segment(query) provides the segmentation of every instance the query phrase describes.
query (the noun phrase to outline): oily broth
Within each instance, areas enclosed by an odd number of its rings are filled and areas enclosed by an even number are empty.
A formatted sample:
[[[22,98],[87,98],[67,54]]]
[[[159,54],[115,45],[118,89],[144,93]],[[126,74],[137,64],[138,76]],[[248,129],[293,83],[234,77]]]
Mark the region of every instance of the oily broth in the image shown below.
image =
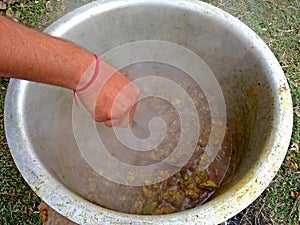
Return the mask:
[[[223,141],[219,151],[214,161],[203,171],[199,166],[201,157],[205,151],[209,150],[208,139],[211,134],[211,122],[218,123],[219,118],[215,117],[212,121],[209,105],[205,95],[197,83],[185,73],[173,67],[161,63],[151,62],[143,62],[141,63],[133,64],[121,70],[129,79],[134,80],[141,77],[156,76],[171,80],[176,83],[186,91],[193,101],[193,103],[197,109],[201,132],[197,144],[193,153],[186,165],[163,181],[148,185],[140,186],[134,186],[119,184],[106,179],[93,171],[93,175],[83,176],[85,183],[80,191],[83,197],[106,208],[121,212],[135,214],[154,215],[172,213],[193,208],[206,202],[220,186],[224,178],[229,167],[231,156],[232,146],[228,120],[226,123],[226,128]],[[160,97],[151,96],[141,100],[137,105],[136,114],[134,118],[135,122],[131,125],[130,129],[135,136],[142,139],[146,139],[151,133],[148,125],[152,118],[157,117],[163,119],[167,128],[165,134],[164,139],[158,146],[151,150],[142,152],[133,150],[121,143],[111,130],[108,132],[103,132],[103,127],[99,128],[98,132],[102,142],[112,156],[124,163],[136,166],[145,166],[153,164],[165,159],[170,155],[178,143],[180,136],[181,129],[180,116],[173,105]],[[135,173],[123,178],[129,181],[135,178]],[[157,170],[158,176],[165,171]],[[187,109],[186,116],[189,113]],[[110,171],[116,173],[119,171]]]

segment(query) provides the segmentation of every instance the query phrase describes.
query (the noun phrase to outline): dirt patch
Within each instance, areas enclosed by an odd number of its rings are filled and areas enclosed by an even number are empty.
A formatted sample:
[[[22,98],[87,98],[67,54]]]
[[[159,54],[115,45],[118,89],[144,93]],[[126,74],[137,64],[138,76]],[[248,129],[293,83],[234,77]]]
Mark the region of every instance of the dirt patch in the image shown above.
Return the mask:
[[[40,217],[43,223],[43,225],[56,225],[60,224],[67,225],[79,225],[69,220],[65,217],[61,215],[54,210],[50,207],[44,202],[42,201],[38,208],[39,208],[40,213]]]

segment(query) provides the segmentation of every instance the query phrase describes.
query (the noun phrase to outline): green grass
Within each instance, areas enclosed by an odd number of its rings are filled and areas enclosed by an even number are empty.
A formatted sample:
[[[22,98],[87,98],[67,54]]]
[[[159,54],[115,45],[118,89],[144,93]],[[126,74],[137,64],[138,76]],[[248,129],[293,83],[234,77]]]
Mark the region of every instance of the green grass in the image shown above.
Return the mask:
[[[290,146],[284,162],[282,166],[273,181],[261,196],[250,206],[240,214],[231,220],[228,224],[236,224],[235,219],[241,224],[288,224],[295,225],[300,223],[300,203],[296,204],[300,189],[300,152],[299,148],[300,140],[300,65],[300,14],[299,2],[295,0],[206,0],[206,1],[221,8],[237,17],[254,30],[267,44],[274,53],[281,65],[285,73],[288,80],[293,98],[294,108],[294,122],[293,133]],[[9,152],[4,133],[3,120],[3,108],[7,84],[7,80],[1,78],[0,83],[0,187],[0,224],[40,224],[37,207],[39,203],[39,199],[23,180],[15,166]],[[57,7],[60,7],[57,1],[52,0],[51,7],[46,7],[46,1],[22,1],[27,3],[23,5],[19,3],[9,6],[8,11],[2,11],[2,13],[36,29],[42,30],[52,20],[58,17],[59,13],[55,15]]]
[[[20,22],[25,25],[31,27],[35,29],[42,30],[48,26],[52,22],[60,15],[58,10],[61,6],[60,2],[56,0],[46,1],[48,0],[37,0],[33,1],[25,0],[20,0],[12,4],[8,4],[6,10],[0,11],[5,16],[13,19]]]

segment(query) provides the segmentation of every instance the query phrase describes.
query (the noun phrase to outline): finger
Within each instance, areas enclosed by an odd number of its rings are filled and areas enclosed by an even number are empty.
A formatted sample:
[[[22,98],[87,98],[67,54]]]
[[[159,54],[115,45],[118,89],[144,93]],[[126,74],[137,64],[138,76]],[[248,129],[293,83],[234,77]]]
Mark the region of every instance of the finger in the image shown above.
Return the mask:
[[[127,122],[124,121],[126,120],[117,119],[113,119],[115,120],[109,120],[105,121],[105,125],[108,127],[119,126],[117,127],[125,128],[129,126],[129,123]]]
[[[107,127],[112,127],[113,125],[112,126],[112,121],[110,120],[108,120],[104,122]]]
[[[135,110],[136,110],[137,104],[138,103],[134,104],[128,112],[122,119],[118,120],[115,121],[118,122],[117,126],[122,127],[127,127],[132,123]]]
[[[114,119],[117,118],[122,118],[127,115],[129,117],[129,121],[132,121],[133,115],[135,111],[137,102],[139,97],[140,92],[138,88],[131,86],[134,88],[131,90],[127,89],[130,87],[128,85],[125,89],[124,88],[118,97],[117,97],[113,107],[112,117],[110,117]],[[131,96],[130,97],[127,95],[131,94]],[[129,90],[129,91],[125,91],[127,90]]]
[[[105,122],[106,126],[110,127],[115,126],[121,127],[124,128],[128,127],[131,123],[132,122],[134,113],[137,106],[137,104],[134,104],[126,114],[126,115],[121,118],[117,118],[111,119]]]
[[[114,98],[114,96],[108,96],[103,97],[99,96],[97,100],[96,106],[93,112],[96,121],[99,122],[105,122],[103,121],[124,117],[124,116],[131,107],[133,105],[132,101],[124,96],[120,95],[118,98]]]
[[[127,117],[121,120],[117,121],[118,123],[114,126],[122,127],[120,128],[125,128],[130,126],[130,123],[128,119],[128,115]]]
[[[118,95],[122,95],[135,102],[138,98],[140,94],[140,90],[138,86],[137,86],[122,74],[120,72],[119,74],[114,76],[111,80],[114,81],[113,84],[114,86],[116,82],[117,81],[120,86],[119,87],[119,91]]]
[[[130,124],[133,120],[134,113],[136,109],[138,103],[136,102],[132,108],[130,109],[128,119],[128,120]]]
[[[128,115],[131,108],[132,108],[133,104],[131,101],[127,100],[127,103],[116,102],[113,107],[112,111],[111,111],[109,116],[110,116],[109,120],[121,120]]]
[[[137,101],[140,94],[140,90],[138,86],[137,86],[132,82],[128,84],[124,90],[124,93],[122,93],[128,97],[128,98],[133,100],[135,102]]]

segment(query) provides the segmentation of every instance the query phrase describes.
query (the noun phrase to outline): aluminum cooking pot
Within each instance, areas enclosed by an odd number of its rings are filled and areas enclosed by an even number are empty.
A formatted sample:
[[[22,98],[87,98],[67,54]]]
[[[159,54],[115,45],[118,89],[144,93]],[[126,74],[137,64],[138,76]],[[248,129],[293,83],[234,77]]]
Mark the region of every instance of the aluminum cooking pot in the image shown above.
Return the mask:
[[[147,40],[158,40],[176,44],[188,49],[201,58],[211,70],[220,85],[226,104],[228,118],[232,125],[233,150],[231,165],[222,186],[207,203],[187,211],[159,216],[145,216],[122,213],[106,209],[82,197],[81,190],[82,162],[74,166],[74,158],[79,157],[72,127],[72,91],[57,87],[14,79],[10,81],[5,104],[5,126],[8,142],[15,162],[26,181],[39,196],[56,211],[78,224],[181,224],[218,224],[235,215],[254,201],[266,188],[277,172],[286,154],[292,131],[292,103],[289,88],[283,72],[276,58],[264,42],[247,26],[229,14],[213,6],[199,1],[167,0],[112,1],[100,0],[86,5],[66,15],[45,30],[48,34],[69,40],[99,55],[124,44]]]

